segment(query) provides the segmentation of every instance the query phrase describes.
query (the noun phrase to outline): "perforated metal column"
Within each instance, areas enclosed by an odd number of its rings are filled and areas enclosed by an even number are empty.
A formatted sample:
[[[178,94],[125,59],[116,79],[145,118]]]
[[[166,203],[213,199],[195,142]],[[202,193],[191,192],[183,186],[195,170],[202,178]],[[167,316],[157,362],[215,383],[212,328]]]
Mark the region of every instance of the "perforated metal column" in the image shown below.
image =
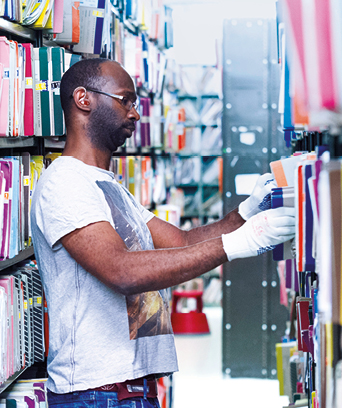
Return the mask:
[[[280,74],[277,62],[277,37],[275,20],[252,20],[254,19],[225,20],[224,27],[223,56],[223,86],[224,96],[223,129],[224,191],[224,214],[236,207],[248,195],[237,195],[254,173],[262,174],[270,171],[269,162],[277,159],[285,152],[278,111],[279,83]],[[279,302],[280,297],[277,264],[272,261],[272,254],[268,253],[258,257],[236,260],[224,265],[223,296],[223,372],[233,377],[276,378],[275,344],[280,340],[285,331],[288,312]],[[248,176],[244,181],[236,184],[236,176]]]

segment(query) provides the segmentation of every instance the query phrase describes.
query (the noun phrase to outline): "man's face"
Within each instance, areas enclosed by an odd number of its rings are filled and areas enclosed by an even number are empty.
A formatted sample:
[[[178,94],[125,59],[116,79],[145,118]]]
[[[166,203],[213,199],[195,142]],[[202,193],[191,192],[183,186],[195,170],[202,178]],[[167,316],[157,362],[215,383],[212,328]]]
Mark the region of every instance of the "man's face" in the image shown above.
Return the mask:
[[[133,107],[129,111],[119,99],[114,98],[97,93],[97,106],[91,111],[87,129],[87,133],[95,147],[101,150],[113,152],[119,147],[123,145],[127,138],[131,137],[135,129],[135,123],[140,117]],[[108,72],[112,64],[103,64],[102,73],[105,77],[109,76],[105,86],[98,90],[123,96],[132,102],[136,101],[136,95],[134,85],[132,80],[126,72],[120,67],[115,66],[116,70],[113,73],[113,69]]]

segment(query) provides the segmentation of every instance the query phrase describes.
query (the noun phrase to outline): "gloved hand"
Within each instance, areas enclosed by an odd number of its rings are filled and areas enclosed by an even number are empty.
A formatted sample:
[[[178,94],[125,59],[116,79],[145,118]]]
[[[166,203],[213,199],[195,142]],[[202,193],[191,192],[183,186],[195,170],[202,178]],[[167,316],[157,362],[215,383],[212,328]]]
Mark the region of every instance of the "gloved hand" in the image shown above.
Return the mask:
[[[254,215],[260,212],[271,208],[271,189],[278,187],[271,173],[266,173],[263,175],[259,176],[251,195],[244,202],[240,203],[238,211],[241,216],[244,220],[247,220]]]
[[[294,238],[295,234],[295,208],[281,207],[279,208],[267,210],[252,217],[244,224],[239,228],[231,233],[222,235],[223,247],[227,255],[229,261],[238,258],[244,258],[259,255],[270,250],[274,249],[274,246]]]

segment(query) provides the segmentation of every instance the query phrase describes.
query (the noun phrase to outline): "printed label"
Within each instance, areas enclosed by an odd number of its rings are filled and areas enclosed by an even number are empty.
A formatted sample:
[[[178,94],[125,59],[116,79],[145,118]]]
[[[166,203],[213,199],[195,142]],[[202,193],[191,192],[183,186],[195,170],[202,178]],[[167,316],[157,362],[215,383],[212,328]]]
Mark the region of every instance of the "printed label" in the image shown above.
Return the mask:
[[[32,306],[33,304],[33,298],[29,298],[29,305]]]
[[[33,85],[33,78],[31,77],[27,77],[26,80],[26,84],[25,84],[27,89],[31,89]]]
[[[93,10],[93,16],[99,17],[103,17],[103,11],[97,10]]]
[[[41,306],[42,302],[42,297],[35,296],[34,299],[34,306]]]
[[[24,176],[23,181],[23,185],[25,186],[29,186],[29,181],[30,183],[29,176]]]
[[[60,88],[61,81],[55,81],[51,82],[51,89],[54,90]]]
[[[25,299],[24,304],[24,310],[27,310],[28,308],[28,303]]]
[[[9,79],[10,73],[9,69],[4,69],[3,74],[3,78],[5,79]]]
[[[39,91],[49,91],[49,87],[48,82],[47,80],[43,80],[36,84],[36,90]]]

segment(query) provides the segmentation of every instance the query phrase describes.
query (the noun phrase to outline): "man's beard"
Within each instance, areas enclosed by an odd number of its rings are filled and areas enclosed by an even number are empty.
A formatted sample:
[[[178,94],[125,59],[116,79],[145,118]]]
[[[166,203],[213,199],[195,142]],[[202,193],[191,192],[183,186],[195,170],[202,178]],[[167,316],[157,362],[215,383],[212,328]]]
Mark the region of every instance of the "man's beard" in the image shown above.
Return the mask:
[[[87,135],[90,139],[92,144],[94,147],[103,151],[108,151],[113,152],[117,150],[117,148],[121,146],[125,143],[126,137],[123,132],[126,129],[119,125],[120,121],[115,111],[110,106],[101,106],[93,110],[89,119],[87,130]]]

